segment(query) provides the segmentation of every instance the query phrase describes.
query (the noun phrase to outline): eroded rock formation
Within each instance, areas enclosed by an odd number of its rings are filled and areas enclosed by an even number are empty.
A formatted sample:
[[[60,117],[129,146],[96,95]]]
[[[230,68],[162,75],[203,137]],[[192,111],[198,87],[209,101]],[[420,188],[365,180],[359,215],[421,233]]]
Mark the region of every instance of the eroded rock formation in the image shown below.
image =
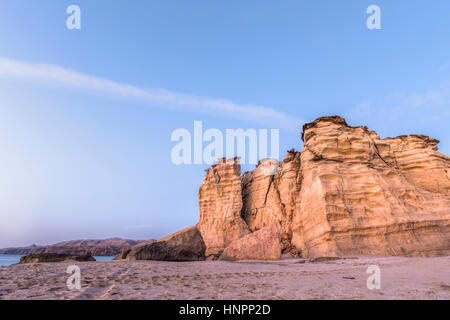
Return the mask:
[[[155,242],[140,244],[134,247],[128,252],[123,253],[116,259],[139,260],[150,260],[173,261],[197,261],[205,259],[205,251],[206,247],[200,233],[196,227],[191,227],[163,238]]]
[[[250,233],[249,228],[241,216],[242,204],[241,168],[238,159],[237,158],[227,161],[223,158],[215,165],[211,169],[207,170],[199,191],[199,196],[200,218],[197,227],[202,236],[206,246],[206,255],[213,255],[219,253],[234,241],[237,240]]]
[[[245,173],[242,177],[242,187],[243,209],[241,213],[243,218],[246,222],[252,232],[256,231],[266,226],[276,223],[280,224],[282,231],[282,247],[283,251],[292,250],[291,246],[292,230],[292,222],[301,185],[300,166],[300,153],[291,149],[281,163],[275,164],[268,159],[262,160],[254,171]],[[270,169],[275,166],[275,171]],[[269,161],[270,166],[266,165]]]
[[[304,148],[301,155],[301,165],[302,185],[299,197],[299,205],[294,216],[292,226],[293,234],[292,243],[308,256],[336,256],[350,254],[427,255],[441,255],[450,253],[450,180],[448,174],[450,167],[450,158],[439,153],[436,146],[438,141],[425,136],[414,135],[383,139],[365,127],[349,127],[342,117],[324,117],[304,126],[303,133]]]
[[[302,152],[289,151],[281,163],[273,159],[262,159],[256,169],[241,176],[241,169],[238,159],[221,160],[207,171],[199,191],[200,220],[196,226],[150,244],[141,244],[126,250],[117,258],[164,260],[202,260],[279,259],[282,254],[312,258],[336,257],[361,254],[423,256],[450,255],[450,159],[437,151],[438,141],[422,135],[413,135],[382,139],[374,132],[364,127],[350,127],[342,117],[333,116],[320,118],[311,123],[304,125],[302,137],[304,147]]]
[[[321,118],[304,126],[302,137],[305,146],[302,152],[289,151],[274,173],[267,169],[269,160],[263,160],[254,171],[245,173],[241,178],[238,160],[228,161],[222,160],[207,172],[199,191],[200,220],[197,226],[205,241],[207,254],[219,254],[233,243],[233,252],[238,252],[237,242],[243,246],[250,232],[255,232],[275,223],[281,226],[281,250],[286,253],[299,254],[305,257],[338,256],[358,254],[415,255],[424,256],[450,254],[450,159],[437,151],[437,140],[425,136],[415,135],[381,139],[375,132],[363,127],[349,127],[342,117],[334,116]]]

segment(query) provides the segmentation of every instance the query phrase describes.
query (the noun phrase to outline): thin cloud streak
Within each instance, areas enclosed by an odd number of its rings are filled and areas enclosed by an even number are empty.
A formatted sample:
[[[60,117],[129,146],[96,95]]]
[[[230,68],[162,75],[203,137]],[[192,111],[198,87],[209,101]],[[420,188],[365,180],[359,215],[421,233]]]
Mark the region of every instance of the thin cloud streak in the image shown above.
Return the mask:
[[[389,137],[405,134],[425,134],[442,141],[439,148],[442,153],[450,155],[450,135],[448,130],[446,130],[446,125],[450,117],[450,81],[445,81],[441,83],[420,92],[399,93],[383,98],[385,99],[367,100],[362,102],[346,112],[346,116],[354,125],[365,124],[370,128],[375,130],[383,137]]]
[[[15,78],[32,82],[63,85],[71,88],[87,90],[139,99],[148,103],[159,104],[164,107],[189,112],[214,115],[219,115],[230,118],[250,121],[272,126],[278,126],[289,131],[296,132],[305,121],[268,107],[257,105],[240,105],[225,99],[218,99],[202,96],[178,93],[163,89],[147,88],[141,88],[128,84],[119,83],[108,79],[93,76],[51,64],[26,62],[0,57],[0,77],[7,78]]]
[[[423,119],[435,116],[440,120],[450,117],[450,81],[446,81],[438,85],[423,92],[399,93],[390,96],[380,101],[367,100],[362,102],[352,109],[351,113],[359,115],[362,117],[370,117],[371,115],[378,114],[383,118],[389,117],[393,119],[403,118],[412,114],[418,115],[419,119]]]

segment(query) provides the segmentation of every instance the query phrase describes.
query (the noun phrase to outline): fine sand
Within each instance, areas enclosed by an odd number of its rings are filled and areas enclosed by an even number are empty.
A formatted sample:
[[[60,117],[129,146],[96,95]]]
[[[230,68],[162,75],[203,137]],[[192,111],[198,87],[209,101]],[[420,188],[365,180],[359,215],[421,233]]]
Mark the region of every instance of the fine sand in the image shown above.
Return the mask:
[[[116,261],[94,262],[72,262],[18,265],[0,268],[0,299],[430,299],[450,299],[450,257],[426,258],[382,257],[350,257],[344,259],[314,262],[302,259],[296,259],[266,262],[256,261],[226,262],[220,261],[200,262]],[[69,290],[65,284],[69,276],[66,272],[67,266],[77,264],[81,270],[81,290]],[[381,290],[368,290],[367,285],[367,268],[372,265],[378,265],[381,271]]]

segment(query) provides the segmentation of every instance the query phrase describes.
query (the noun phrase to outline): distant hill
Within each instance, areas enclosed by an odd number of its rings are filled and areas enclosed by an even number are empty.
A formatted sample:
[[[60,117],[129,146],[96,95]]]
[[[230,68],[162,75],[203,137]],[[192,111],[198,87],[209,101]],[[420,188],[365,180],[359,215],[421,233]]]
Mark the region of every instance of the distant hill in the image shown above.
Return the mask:
[[[38,246],[34,244],[26,247],[10,248],[0,249],[0,254],[12,254],[23,255],[45,253],[51,253],[73,255],[82,255],[103,256],[117,256],[123,249],[132,247],[145,241],[143,240],[133,240],[117,238],[110,238],[112,239],[96,240],[76,240],[68,241],[46,246]]]

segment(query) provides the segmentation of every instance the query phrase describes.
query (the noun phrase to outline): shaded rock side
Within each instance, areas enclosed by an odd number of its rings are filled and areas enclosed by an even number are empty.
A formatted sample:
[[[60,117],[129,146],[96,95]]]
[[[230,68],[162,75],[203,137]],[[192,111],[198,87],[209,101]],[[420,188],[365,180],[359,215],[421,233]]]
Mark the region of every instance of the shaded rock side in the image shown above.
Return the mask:
[[[239,160],[236,158],[231,160],[222,159],[215,165],[211,169],[207,170],[201,186],[199,190],[199,195],[200,219],[197,225],[206,246],[206,255],[212,255],[217,254],[233,242],[250,233],[248,226],[241,217],[242,204],[241,171]]]
[[[321,118],[304,126],[303,133],[304,148],[301,154],[301,167],[302,185],[292,223],[292,243],[308,257],[333,256],[360,254],[371,254],[421,256],[450,255],[450,158],[438,152],[437,141],[426,136],[414,135],[382,139],[374,132],[364,127],[349,127],[343,118],[335,116]]]
[[[36,263],[49,263],[60,262],[64,261],[71,260],[82,262],[93,261],[97,261],[91,255],[87,255],[77,256],[63,254],[45,253],[40,254],[31,254],[20,258],[19,264]]]
[[[242,177],[242,195],[243,203],[242,216],[249,228],[253,232],[259,230],[274,223],[280,224],[282,232],[282,251],[292,251],[291,241],[292,235],[292,221],[298,202],[301,185],[300,153],[291,149],[279,165],[276,160],[270,159],[262,160],[254,171],[245,173]]]
[[[240,239],[235,241],[223,251],[220,257],[220,260],[226,260],[230,261],[237,260],[279,260],[281,257],[281,248],[280,244],[281,236],[281,229],[280,224],[276,223],[269,226],[267,226],[259,230],[247,235]]]
[[[129,247],[122,249],[122,250],[118,255],[113,258],[113,260],[122,260],[126,259],[128,255],[132,250],[132,248],[130,247]]]
[[[123,248],[121,252],[116,256],[115,256],[113,260],[121,260],[126,259],[129,253],[134,249],[135,251],[141,247],[155,243],[158,240],[151,239],[150,240],[144,241],[139,243],[132,247],[127,247]]]
[[[172,261],[197,261],[204,260],[206,247],[201,235],[196,227],[190,227],[163,238],[155,242],[138,245],[125,254],[127,260],[149,260]]]

